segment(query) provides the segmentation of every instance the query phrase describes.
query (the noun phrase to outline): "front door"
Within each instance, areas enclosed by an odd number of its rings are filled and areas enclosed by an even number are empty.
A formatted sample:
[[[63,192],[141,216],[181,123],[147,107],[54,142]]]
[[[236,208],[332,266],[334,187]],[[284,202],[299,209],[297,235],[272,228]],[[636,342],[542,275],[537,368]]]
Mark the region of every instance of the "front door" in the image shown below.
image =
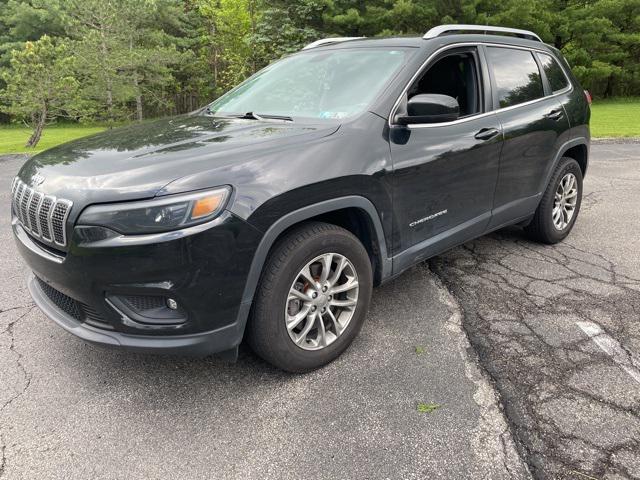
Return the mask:
[[[390,136],[392,157],[394,166],[393,180],[394,190],[394,271],[398,272],[419,261],[483,233],[490,220],[502,145],[502,129],[496,115],[490,111],[488,75],[481,63],[479,52],[474,48],[459,48],[444,53],[427,66],[426,71],[407,91],[407,98],[421,93],[435,93],[455,97],[460,106],[460,118],[452,122],[392,127]]]

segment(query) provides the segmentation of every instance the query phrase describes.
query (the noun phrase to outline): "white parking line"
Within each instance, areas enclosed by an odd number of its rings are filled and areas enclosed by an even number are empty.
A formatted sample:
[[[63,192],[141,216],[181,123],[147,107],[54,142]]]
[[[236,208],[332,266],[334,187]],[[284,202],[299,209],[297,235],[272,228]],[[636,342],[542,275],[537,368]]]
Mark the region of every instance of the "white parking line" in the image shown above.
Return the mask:
[[[614,339],[604,332],[600,326],[596,323],[587,321],[580,321],[576,323],[581,330],[588,336],[606,353],[627,373],[637,382],[640,384],[640,362],[634,359],[632,355],[623,349],[619,342]]]

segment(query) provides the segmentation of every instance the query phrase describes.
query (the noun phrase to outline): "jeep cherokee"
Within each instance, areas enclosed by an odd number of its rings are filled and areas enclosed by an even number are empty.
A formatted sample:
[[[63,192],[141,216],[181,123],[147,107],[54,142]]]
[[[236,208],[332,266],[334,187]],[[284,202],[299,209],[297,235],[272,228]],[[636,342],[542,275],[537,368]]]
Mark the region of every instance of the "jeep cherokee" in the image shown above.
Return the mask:
[[[19,250],[33,272],[28,285],[35,303],[60,326],[86,341],[138,351],[237,357],[237,347],[244,338],[258,355],[285,371],[306,372],[332,361],[347,348],[362,327],[374,285],[382,284],[413,265],[471,239],[509,225],[521,225],[532,238],[552,245],[570,233],[579,212],[589,146],[589,100],[558,50],[545,44],[533,32],[489,26],[445,25],[430,30],[421,38],[337,38],[321,40],[267,67],[203,109],[187,115],[112,130],[46,150],[25,163],[12,185],[12,226]]]

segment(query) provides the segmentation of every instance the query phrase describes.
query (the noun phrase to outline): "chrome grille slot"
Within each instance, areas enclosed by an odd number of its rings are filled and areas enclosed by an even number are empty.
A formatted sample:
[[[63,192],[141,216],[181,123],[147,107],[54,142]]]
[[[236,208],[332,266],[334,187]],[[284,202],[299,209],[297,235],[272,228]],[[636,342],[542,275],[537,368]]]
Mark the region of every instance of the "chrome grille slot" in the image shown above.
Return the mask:
[[[58,200],[52,210],[51,215],[51,222],[53,238],[56,244],[61,245],[66,245],[65,223],[70,209],[70,205],[66,201]]]
[[[16,187],[13,193],[12,204],[13,202],[13,209],[16,215],[19,216],[18,214],[18,210],[19,202],[25,186],[24,184],[20,182],[16,182]]]
[[[31,227],[32,233],[36,236],[40,237],[40,229],[37,214],[44,196],[41,192],[34,192],[30,201],[28,209],[28,216],[29,224]]]
[[[12,185],[12,200],[13,210],[19,222],[28,233],[45,241],[63,247],[67,245],[66,230],[66,223],[72,207],[72,202],[64,199],[58,199],[52,196],[47,196],[43,193],[35,190],[17,178]]]
[[[52,197],[44,197],[38,215],[38,219],[41,235],[44,240],[50,241],[52,240],[50,224],[49,217],[53,201]]]
[[[29,202],[32,196],[33,192],[32,188],[27,187],[24,192],[20,202],[19,210],[22,223],[29,229],[30,229],[28,222],[28,214],[27,216]]]

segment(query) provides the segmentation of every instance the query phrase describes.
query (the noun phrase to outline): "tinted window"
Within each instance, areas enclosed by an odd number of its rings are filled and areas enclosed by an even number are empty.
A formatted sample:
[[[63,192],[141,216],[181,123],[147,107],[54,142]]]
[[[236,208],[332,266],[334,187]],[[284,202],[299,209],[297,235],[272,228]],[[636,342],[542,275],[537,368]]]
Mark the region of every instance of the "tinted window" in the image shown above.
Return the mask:
[[[554,93],[564,89],[569,85],[568,81],[563,71],[554,58],[546,54],[538,54],[545,74],[549,82],[551,89]]]
[[[504,48],[489,47],[487,50],[495,81],[500,108],[503,108],[544,97],[544,91],[540,73],[532,53],[528,51]]]
[[[418,94],[438,94],[445,95],[455,98],[459,103],[461,117],[475,114],[480,111],[480,90],[478,84],[478,78],[476,66],[475,55],[470,52],[459,52],[440,59],[428,69],[426,73],[409,90],[409,98]]]

